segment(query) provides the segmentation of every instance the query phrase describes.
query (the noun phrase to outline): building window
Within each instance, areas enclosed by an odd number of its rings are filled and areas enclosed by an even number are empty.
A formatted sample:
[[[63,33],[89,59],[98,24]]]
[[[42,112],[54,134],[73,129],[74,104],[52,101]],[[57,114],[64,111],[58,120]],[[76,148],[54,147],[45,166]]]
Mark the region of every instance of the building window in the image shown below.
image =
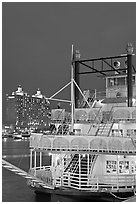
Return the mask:
[[[122,174],[128,174],[129,172],[129,161],[119,161],[119,173]]]
[[[112,174],[113,173],[117,173],[117,161],[108,160],[107,162],[106,160],[106,173]]]

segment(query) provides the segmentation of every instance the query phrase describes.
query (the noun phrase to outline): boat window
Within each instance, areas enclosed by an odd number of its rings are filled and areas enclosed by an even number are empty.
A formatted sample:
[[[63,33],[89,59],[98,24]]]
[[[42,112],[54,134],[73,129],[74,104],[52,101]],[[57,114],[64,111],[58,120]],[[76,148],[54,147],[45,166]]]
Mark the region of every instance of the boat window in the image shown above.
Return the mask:
[[[119,86],[126,85],[126,77],[121,77],[117,78],[109,78],[108,80],[108,84],[107,82],[108,86],[108,87]],[[133,80],[134,80],[134,79],[133,78]]]
[[[106,161],[106,173],[112,173],[110,174],[115,173],[117,172],[117,162],[115,161],[110,160]]]
[[[136,136],[136,129],[127,129],[127,137],[132,137]]]
[[[133,160],[131,163],[131,173],[134,174],[136,173],[136,164]]]
[[[119,85],[125,85],[125,77],[120,77],[122,78],[117,78],[117,85],[121,86]]]
[[[110,135],[114,137],[115,136],[122,137],[123,135],[123,130],[121,129],[112,129],[112,134]]]
[[[115,81],[114,78],[109,78],[108,81],[108,87],[111,87],[115,85]]]
[[[124,174],[128,174],[129,172],[129,161],[119,161],[119,173],[122,174],[123,173]]]

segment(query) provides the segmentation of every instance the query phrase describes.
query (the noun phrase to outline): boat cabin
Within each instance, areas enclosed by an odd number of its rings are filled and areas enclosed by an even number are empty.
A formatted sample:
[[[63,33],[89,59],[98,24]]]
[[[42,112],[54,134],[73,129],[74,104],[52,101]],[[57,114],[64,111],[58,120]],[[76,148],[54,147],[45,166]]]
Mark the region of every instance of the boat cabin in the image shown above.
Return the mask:
[[[116,74],[112,76],[107,76],[106,79],[106,97],[109,98],[127,97],[127,75],[124,75]],[[133,94],[133,98],[136,98],[136,77],[134,73],[132,77]]]

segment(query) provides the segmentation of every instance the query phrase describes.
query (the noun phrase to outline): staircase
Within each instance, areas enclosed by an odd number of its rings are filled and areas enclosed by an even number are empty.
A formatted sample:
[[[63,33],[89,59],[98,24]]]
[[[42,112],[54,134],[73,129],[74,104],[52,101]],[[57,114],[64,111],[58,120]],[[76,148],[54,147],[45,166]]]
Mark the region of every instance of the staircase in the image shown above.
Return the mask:
[[[108,122],[104,124],[105,123],[100,123],[99,127],[96,133],[96,136],[109,136],[111,130],[113,125],[113,120],[112,122]]]
[[[78,155],[80,154],[75,154],[72,158],[71,162],[68,165],[64,171],[63,176],[63,185],[66,186],[79,189],[84,189],[86,190],[91,188],[91,182],[92,172],[95,164],[96,158],[97,160],[97,155],[90,155],[84,154]],[[80,156],[80,161],[79,159]]]
[[[67,124],[61,124],[58,128],[57,134],[65,135],[68,134],[69,130],[69,125]]]
[[[80,166],[81,177],[83,174],[87,174],[91,171],[92,167],[93,164],[96,157],[96,155],[89,155],[89,161],[88,160],[88,155],[81,155]],[[71,161],[65,169],[64,172],[69,172],[79,174],[79,155],[77,154],[75,154]],[[89,164],[87,163],[89,162]],[[88,168],[89,165],[89,169]]]
[[[79,162],[79,155],[77,154],[75,154],[72,159],[68,165],[65,169],[64,171],[67,172],[75,172],[75,170]]]
[[[110,111],[104,111],[103,113],[103,117],[102,121],[99,125],[98,129],[95,136],[109,136],[114,123],[113,117],[112,115],[114,106],[112,106]]]

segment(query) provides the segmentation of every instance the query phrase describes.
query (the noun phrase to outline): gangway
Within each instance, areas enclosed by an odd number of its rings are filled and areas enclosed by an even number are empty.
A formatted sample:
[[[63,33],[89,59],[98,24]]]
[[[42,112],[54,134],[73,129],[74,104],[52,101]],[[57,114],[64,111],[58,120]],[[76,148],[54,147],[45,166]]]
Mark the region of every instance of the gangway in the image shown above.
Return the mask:
[[[54,187],[37,178],[28,173],[16,166],[10,163],[5,160],[2,159],[2,167],[3,167],[9,170],[10,171],[11,171],[18,175],[24,177],[22,178],[28,179],[35,183],[36,183],[41,186],[45,188],[54,189]]]

